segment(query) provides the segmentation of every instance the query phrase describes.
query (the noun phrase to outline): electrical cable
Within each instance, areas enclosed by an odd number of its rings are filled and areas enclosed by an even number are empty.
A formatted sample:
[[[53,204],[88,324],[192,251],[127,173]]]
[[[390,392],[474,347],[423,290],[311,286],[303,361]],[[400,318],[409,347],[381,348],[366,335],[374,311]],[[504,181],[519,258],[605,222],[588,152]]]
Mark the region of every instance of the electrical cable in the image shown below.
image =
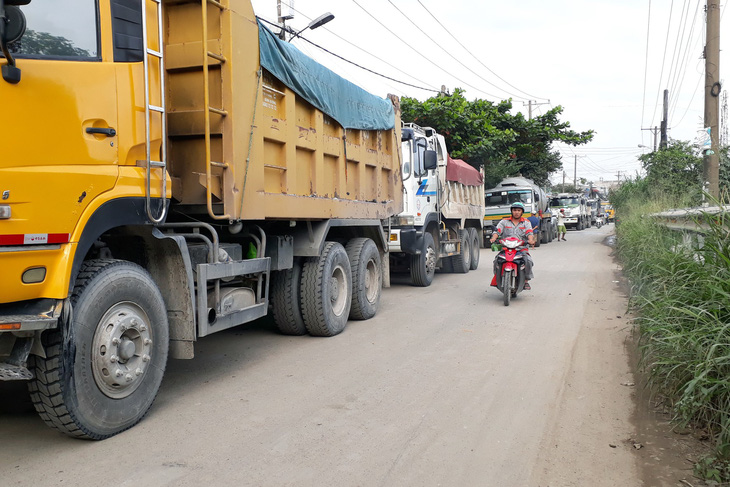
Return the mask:
[[[427,86],[430,84],[415,77],[411,74],[404,71],[374,54],[366,50],[354,43],[339,35],[327,27],[320,27],[339,39],[379,61],[414,80]],[[310,21],[314,19],[293,7],[290,8]],[[433,91],[440,92],[438,88],[431,86]]]
[[[363,7],[355,0],[350,0],[391,34],[408,47],[424,59],[441,71],[467,86],[492,98],[502,100],[503,98],[486,92],[464,81],[450,73],[427,57],[420,51],[412,46],[385,25],[376,17]]]
[[[484,78],[458,59],[451,53],[444,48],[441,44],[437,42],[417,24],[400,9],[394,4],[392,0],[387,1],[405,18],[435,45],[459,64],[483,81],[488,84],[501,91],[502,91],[515,98],[528,100],[528,98],[510,92],[498,86]]]
[[[389,80],[408,86],[427,91],[439,91],[432,89],[419,86],[392,78],[360,65],[341,56],[319,45],[300,35],[299,38],[331,55],[371,73]],[[278,25],[260,17],[257,17],[258,19],[275,26]]]
[[[647,37],[646,41],[645,62],[644,84],[643,88],[642,107],[641,127],[645,126],[644,125],[645,104],[646,96],[646,87],[648,67],[649,40],[650,35],[651,15],[651,0],[649,0],[649,6],[647,24]],[[642,145],[644,141],[643,138],[643,130],[642,133]]]
[[[445,31],[468,53],[480,64],[491,73],[503,82],[512,88],[527,95],[528,97],[536,99],[549,100],[548,98],[534,96],[516,87],[505,80],[487,66],[461,43],[441,22],[438,18],[431,13],[421,1],[422,0],[417,0],[418,2],[423,8]]]
[[[662,60],[662,66],[660,74],[659,83],[652,120],[650,125],[654,125],[654,121],[656,116],[656,112],[659,105],[659,97],[662,90],[662,82],[665,62],[666,60],[666,53],[669,39],[669,35],[670,31],[674,0],[672,0],[670,7],[669,19],[667,29],[664,52]]]
[[[695,12],[684,53],[680,62],[681,77],[678,76],[673,88],[670,88],[672,95],[670,98],[670,106],[669,110],[670,114],[670,121],[674,118],[674,114],[681,95],[681,89],[683,85],[687,71],[690,58],[689,55],[691,45],[693,51],[702,36],[698,36],[697,40],[693,44],[695,24],[696,26],[699,10],[700,0],[698,0]]]

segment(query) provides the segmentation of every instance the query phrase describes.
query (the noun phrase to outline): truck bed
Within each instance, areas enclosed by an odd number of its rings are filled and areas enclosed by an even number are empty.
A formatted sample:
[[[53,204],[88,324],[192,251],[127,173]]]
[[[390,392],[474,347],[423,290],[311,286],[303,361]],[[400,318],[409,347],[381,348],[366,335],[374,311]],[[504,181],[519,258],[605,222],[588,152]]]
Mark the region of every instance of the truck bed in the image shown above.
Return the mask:
[[[173,202],[189,213],[204,212],[209,197],[214,214],[225,220],[360,218],[385,218],[402,210],[402,185],[400,173],[400,118],[397,98],[391,97],[395,113],[394,128],[384,130],[347,129],[261,67],[259,56],[259,26],[248,2],[237,2],[221,15],[213,5],[208,7],[208,50],[226,60],[208,57],[208,106],[218,109],[209,114],[209,134],[206,138],[205,117],[206,105],[199,4],[173,4],[166,5],[167,80],[169,157]],[[210,140],[210,179],[207,174],[206,140]]]

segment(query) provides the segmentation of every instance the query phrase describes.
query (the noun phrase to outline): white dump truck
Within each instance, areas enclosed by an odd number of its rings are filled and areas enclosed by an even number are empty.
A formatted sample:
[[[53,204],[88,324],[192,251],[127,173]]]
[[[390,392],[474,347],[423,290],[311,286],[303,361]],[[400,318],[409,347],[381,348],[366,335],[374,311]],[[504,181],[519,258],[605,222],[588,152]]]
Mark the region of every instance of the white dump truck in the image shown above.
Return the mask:
[[[575,228],[578,230],[582,230],[591,226],[591,211],[587,199],[583,194],[577,193],[560,193],[552,198],[550,202],[550,206],[553,212],[557,212],[561,209],[565,209],[565,222],[566,228]]]
[[[557,235],[556,226],[553,220],[549,204],[549,199],[545,191],[528,178],[520,177],[511,177],[503,180],[495,187],[485,191],[484,233],[483,237],[485,244],[501,219],[510,217],[510,205],[516,202],[521,202],[525,205],[524,217],[533,219],[538,225],[533,224],[537,247],[542,243],[550,243]]]
[[[444,138],[431,128],[423,128],[408,122],[403,127],[401,136],[403,161],[401,166],[404,189],[404,211],[391,218],[390,238],[389,243],[391,271],[409,271],[414,286],[430,286],[437,268],[447,272],[465,273],[478,267],[480,246],[479,241],[484,209],[484,192],[483,175],[464,161],[453,159],[448,155]]]

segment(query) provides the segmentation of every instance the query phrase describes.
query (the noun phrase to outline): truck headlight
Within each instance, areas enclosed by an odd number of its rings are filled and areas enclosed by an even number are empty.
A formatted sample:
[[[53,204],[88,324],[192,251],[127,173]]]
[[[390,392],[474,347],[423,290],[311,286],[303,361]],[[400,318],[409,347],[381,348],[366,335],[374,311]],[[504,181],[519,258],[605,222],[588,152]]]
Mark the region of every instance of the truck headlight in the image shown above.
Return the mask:
[[[415,219],[413,215],[399,215],[391,217],[391,225],[396,227],[405,226],[413,226],[415,222]]]

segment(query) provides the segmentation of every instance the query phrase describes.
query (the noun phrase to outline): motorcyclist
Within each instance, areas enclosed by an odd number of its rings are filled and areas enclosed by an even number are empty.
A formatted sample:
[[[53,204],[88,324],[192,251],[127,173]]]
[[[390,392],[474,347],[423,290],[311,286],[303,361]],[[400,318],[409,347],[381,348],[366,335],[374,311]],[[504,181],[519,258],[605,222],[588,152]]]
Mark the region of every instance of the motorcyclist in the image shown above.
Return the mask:
[[[506,238],[514,236],[526,242],[530,245],[534,245],[535,241],[532,226],[529,220],[522,216],[525,208],[523,203],[519,202],[514,202],[510,207],[511,216],[500,221],[491,237],[491,243],[493,243],[499,238]],[[527,248],[522,251],[524,257],[526,276],[523,290],[530,290],[531,287],[528,281],[534,278],[532,271],[533,262]],[[494,259],[494,270],[496,276],[499,271],[499,266],[497,258]]]

